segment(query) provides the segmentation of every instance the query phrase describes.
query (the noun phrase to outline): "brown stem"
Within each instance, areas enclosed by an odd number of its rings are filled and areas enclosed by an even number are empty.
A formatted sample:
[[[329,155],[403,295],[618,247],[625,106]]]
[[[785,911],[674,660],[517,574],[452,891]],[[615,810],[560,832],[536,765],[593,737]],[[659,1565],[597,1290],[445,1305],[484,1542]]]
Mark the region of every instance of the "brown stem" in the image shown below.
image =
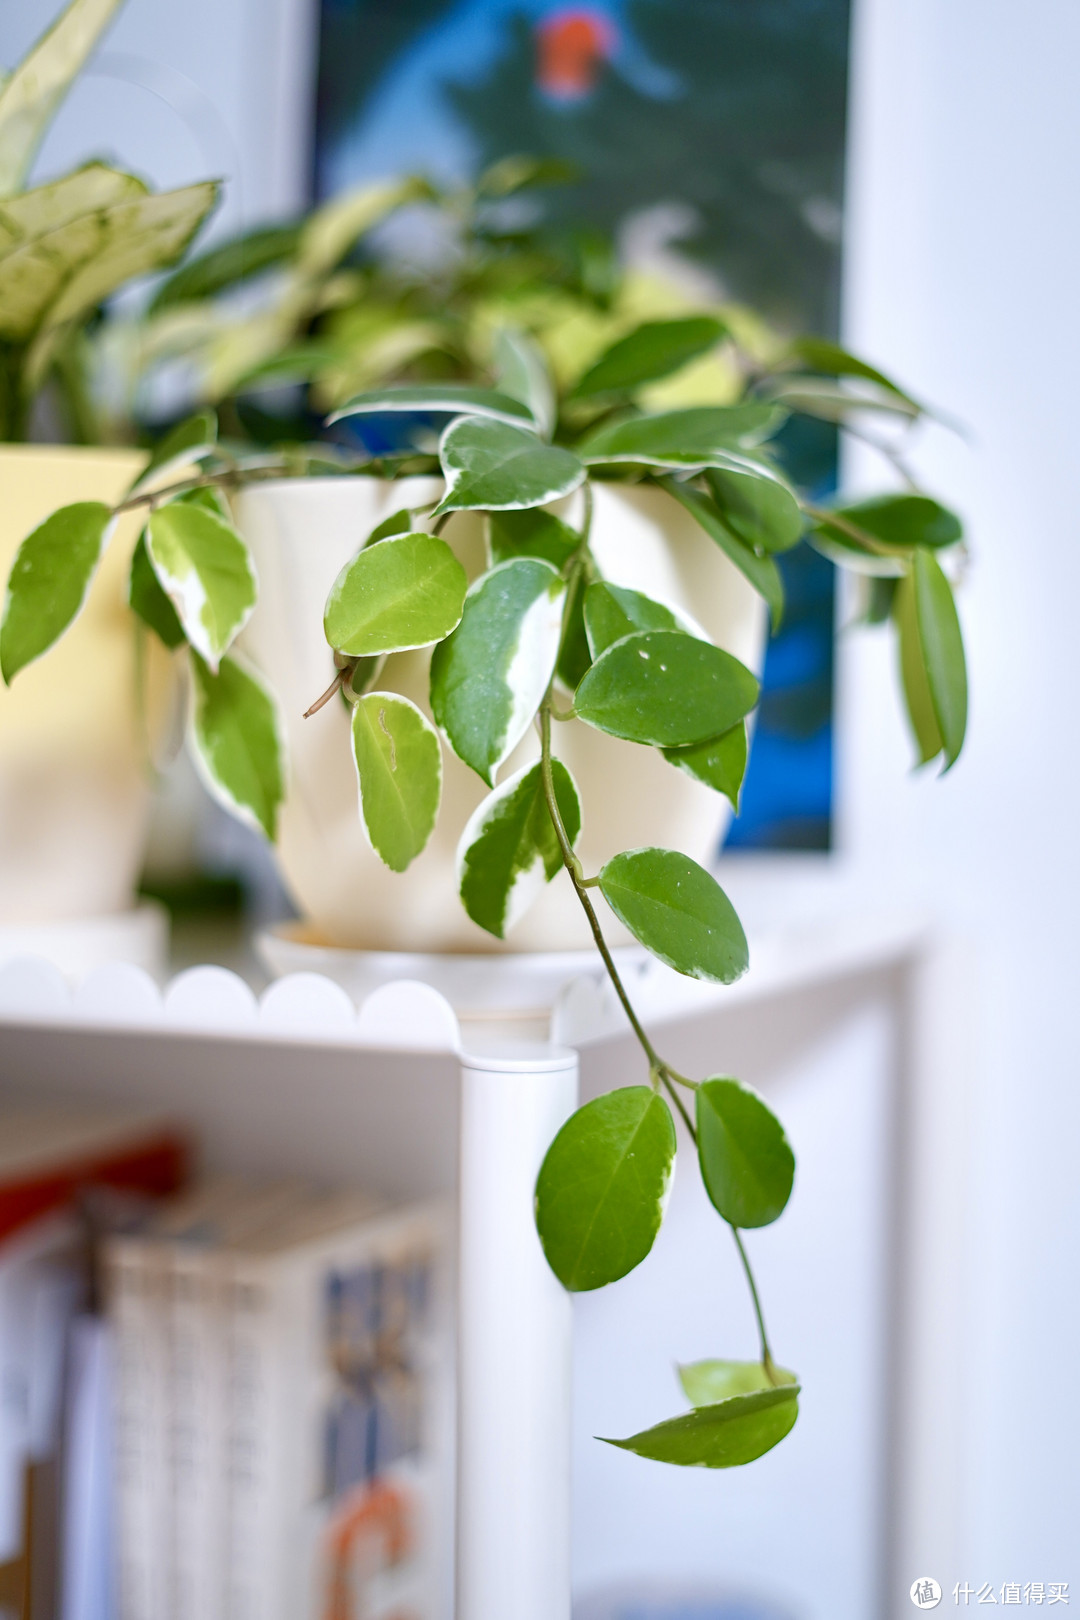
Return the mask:
[[[325,706],[342,687],[346,678],[352,671],[347,665],[339,670],[330,686],[320,696],[304,713],[303,718],[307,719],[312,716]]]

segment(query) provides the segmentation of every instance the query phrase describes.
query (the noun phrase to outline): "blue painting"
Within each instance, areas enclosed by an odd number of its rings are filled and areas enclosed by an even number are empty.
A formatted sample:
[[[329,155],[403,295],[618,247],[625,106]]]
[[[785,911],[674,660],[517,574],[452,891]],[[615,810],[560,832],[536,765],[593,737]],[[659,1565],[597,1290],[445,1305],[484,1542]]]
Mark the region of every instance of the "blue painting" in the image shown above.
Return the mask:
[[[836,333],[839,285],[850,0],[602,0],[586,5],[560,5],[548,0],[322,0],[314,184],[320,199],[372,178],[407,170],[445,182],[468,179],[501,156],[523,152],[566,159],[582,178],[551,193],[549,211],[559,223],[596,228],[697,266],[715,295],[751,301],[784,330]],[[727,837],[728,849],[827,849],[830,843],[834,589],[832,567],[803,545],[782,559],[789,602],[784,627],[768,649],[761,707],[739,816]],[[836,445],[833,430],[810,424],[788,434],[784,448],[792,476],[821,497],[835,481]]]

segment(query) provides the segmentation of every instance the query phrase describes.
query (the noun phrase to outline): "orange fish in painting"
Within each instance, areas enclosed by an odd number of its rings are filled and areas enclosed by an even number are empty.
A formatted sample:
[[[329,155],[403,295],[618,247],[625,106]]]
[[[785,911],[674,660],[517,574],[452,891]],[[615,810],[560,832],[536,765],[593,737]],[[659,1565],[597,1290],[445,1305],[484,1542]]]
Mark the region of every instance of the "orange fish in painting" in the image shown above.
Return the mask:
[[[617,41],[617,32],[610,18],[596,8],[583,7],[559,9],[542,19],[536,29],[538,48],[537,83],[544,93],[562,100],[581,99],[594,87],[601,65],[613,54]]]

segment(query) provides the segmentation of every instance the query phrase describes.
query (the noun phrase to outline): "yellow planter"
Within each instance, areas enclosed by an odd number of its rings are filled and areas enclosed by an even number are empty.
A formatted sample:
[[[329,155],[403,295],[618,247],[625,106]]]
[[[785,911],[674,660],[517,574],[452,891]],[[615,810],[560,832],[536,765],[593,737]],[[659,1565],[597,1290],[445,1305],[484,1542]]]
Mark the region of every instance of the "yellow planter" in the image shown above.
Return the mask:
[[[151,785],[145,734],[136,699],[135,626],[125,600],[128,565],[140,526],[134,515],[118,525],[79,619],[53,650],[18,675],[11,688],[0,688],[0,924],[37,924],[115,914],[132,907],[142,851]],[[119,501],[145,458],[140,451],[0,445],[0,563],[5,579],[20,541],[57,507],[80,500]],[[152,712],[160,712],[170,662],[152,645],[147,648]]]

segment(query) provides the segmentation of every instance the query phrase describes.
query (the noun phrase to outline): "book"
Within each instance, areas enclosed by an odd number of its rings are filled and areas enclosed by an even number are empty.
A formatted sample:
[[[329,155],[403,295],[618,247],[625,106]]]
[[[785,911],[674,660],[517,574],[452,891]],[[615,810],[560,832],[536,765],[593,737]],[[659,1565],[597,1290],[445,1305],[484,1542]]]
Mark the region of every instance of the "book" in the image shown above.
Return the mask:
[[[20,1592],[22,1608],[32,1600],[35,1612],[53,1612],[58,1558],[60,1441],[67,1339],[74,1319],[91,1299],[92,1283],[85,1229],[75,1210],[83,1193],[103,1186],[148,1198],[176,1191],[187,1171],[191,1147],[184,1132],[168,1119],[140,1110],[7,1100],[0,1103],[0,1593]]]
[[[228,1256],[230,1394],[228,1620],[434,1620],[444,1588],[448,1514],[445,1395],[447,1242],[451,1219],[445,1203],[435,1203],[372,1215],[362,1202],[331,1198],[260,1239],[236,1246]]]

